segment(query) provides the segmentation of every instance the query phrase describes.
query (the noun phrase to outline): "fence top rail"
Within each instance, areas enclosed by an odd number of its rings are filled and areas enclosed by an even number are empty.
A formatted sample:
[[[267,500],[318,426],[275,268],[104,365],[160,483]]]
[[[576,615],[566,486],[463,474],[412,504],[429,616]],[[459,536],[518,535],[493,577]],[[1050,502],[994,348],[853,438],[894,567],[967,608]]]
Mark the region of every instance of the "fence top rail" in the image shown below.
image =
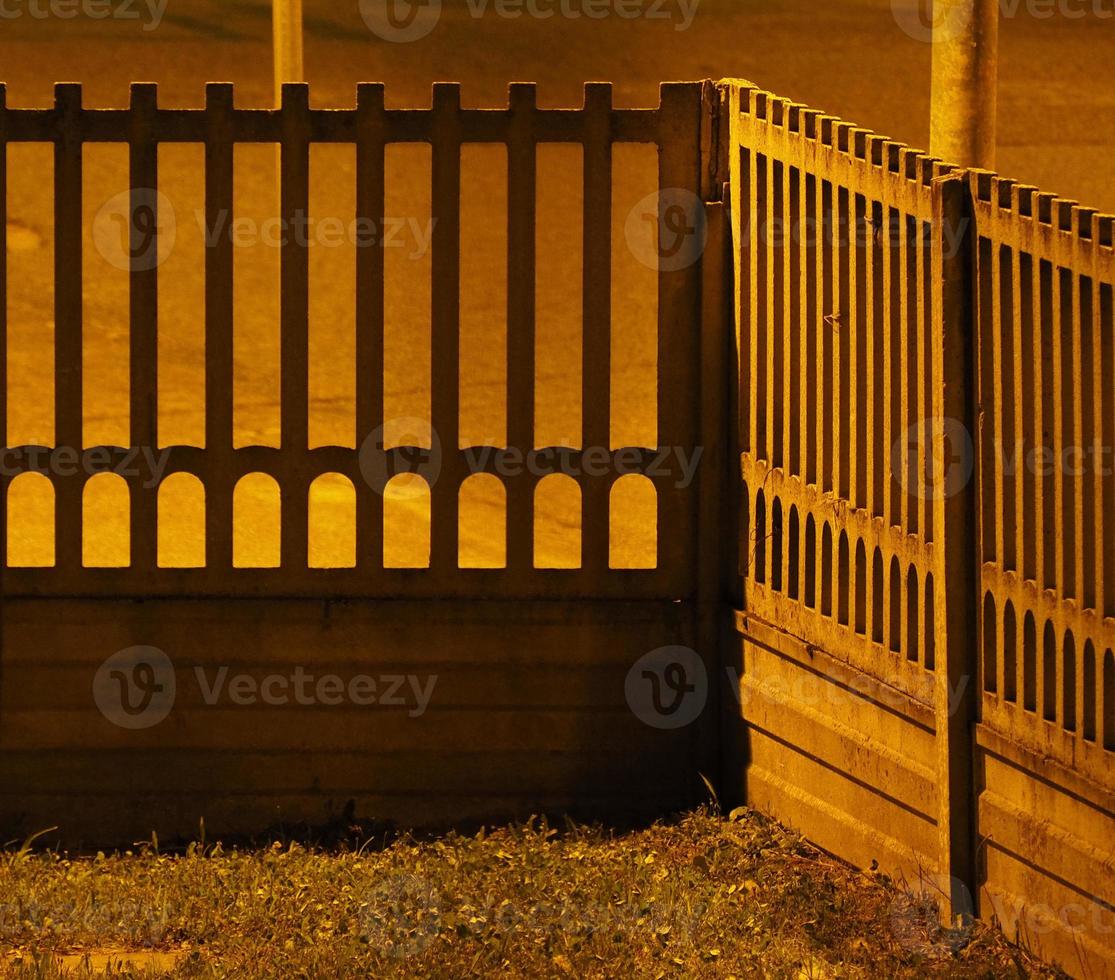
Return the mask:
[[[977,217],[982,219],[981,233],[1024,248],[1041,258],[1090,271],[1108,281],[1115,281],[1115,216],[985,169],[961,170],[924,152],[757,87],[747,80],[725,79],[717,83],[742,123],[740,138],[761,140],[759,148],[785,147],[787,140],[808,144],[844,158],[845,163],[905,177],[907,181],[928,187],[934,179],[959,172],[967,179]]]
[[[953,173],[957,168],[922,151],[833,116],[762,89],[747,80],[726,79],[718,83],[722,91],[727,93],[730,110],[738,114],[742,122],[753,122],[763,129],[777,132],[777,138],[790,138],[824,148],[843,157],[847,161],[905,177],[908,181],[929,187],[934,179]],[[744,128],[741,137],[749,131]]]
[[[0,142],[55,142],[68,138],[88,142],[204,142],[212,137],[215,118],[225,121],[228,138],[235,142],[282,142],[292,115],[303,119],[305,138],[312,142],[356,143],[366,132],[378,132],[385,142],[417,142],[434,140],[436,120],[449,116],[457,123],[457,137],[463,142],[506,142],[512,139],[511,121],[530,118],[532,138],[537,142],[581,142],[601,113],[609,115],[612,142],[658,142],[670,134],[660,132],[662,109],[681,99],[697,103],[703,82],[663,82],[657,108],[615,108],[612,83],[586,82],[582,107],[569,108],[538,108],[535,83],[510,83],[507,106],[494,108],[462,108],[460,83],[434,83],[430,108],[386,108],[383,83],[360,83],[356,88],[356,102],[352,108],[317,108],[310,105],[310,87],[305,83],[284,84],[281,108],[239,108],[234,105],[234,85],[222,82],[207,84],[204,108],[159,108],[156,83],[132,83],[128,108],[87,108],[82,105],[82,86],[77,83],[57,83],[54,104],[51,108],[9,108],[5,86],[0,82]]]
[[[994,242],[1024,251],[1055,266],[1064,267],[1108,283],[1115,283],[1115,216],[1101,213],[1096,209],[985,170],[971,170],[967,175],[974,207],[981,234]]]
[[[1113,232],[1115,225],[1115,215],[1100,213],[1098,209],[1085,206],[1074,200],[1062,198],[1055,194],[1041,191],[1038,187],[1021,183],[1014,179],[1001,176],[991,171],[975,169],[968,172],[973,200],[1000,210],[1014,212],[1020,216],[1087,240],[1095,240],[1098,245],[1110,249],[1114,247]]]

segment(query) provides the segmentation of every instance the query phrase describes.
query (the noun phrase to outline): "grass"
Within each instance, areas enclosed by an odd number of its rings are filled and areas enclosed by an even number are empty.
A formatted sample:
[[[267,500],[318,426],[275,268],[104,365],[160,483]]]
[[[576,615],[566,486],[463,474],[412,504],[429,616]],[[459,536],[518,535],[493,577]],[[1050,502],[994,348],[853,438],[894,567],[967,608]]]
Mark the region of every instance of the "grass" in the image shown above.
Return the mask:
[[[284,840],[258,850],[192,845],[183,853],[162,854],[154,844],[121,854],[84,857],[21,848],[0,855],[0,970],[12,977],[112,976],[123,977],[536,977],[575,978],[772,977],[1059,977],[985,924],[951,932],[937,928],[934,912],[881,875],[855,871],[756,813],[740,812],[728,820],[704,809],[671,822],[624,834],[570,824],[558,830],[541,819],[468,836],[452,834],[428,841],[402,837],[384,846],[312,848]]]

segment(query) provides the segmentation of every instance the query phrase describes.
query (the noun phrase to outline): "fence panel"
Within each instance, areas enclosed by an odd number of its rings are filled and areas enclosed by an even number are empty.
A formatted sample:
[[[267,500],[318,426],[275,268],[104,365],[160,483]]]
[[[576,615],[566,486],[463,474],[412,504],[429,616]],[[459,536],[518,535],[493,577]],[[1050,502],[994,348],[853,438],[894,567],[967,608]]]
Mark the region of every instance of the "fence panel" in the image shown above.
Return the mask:
[[[735,753],[725,779],[741,781],[746,797],[858,864],[882,863],[940,894],[947,914],[978,910],[1073,972],[1115,975],[1115,895],[1111,890],[1115,828],[1115,678],[1112,564],[1115,560],[1115,483],[1110,458],[1115,414],[1112,219],[984,172],[961,172],[900,145],[740,83],[723,83],[735,242],[743,588],[730,664],[740,671]]]
[[[1115,324],[1112,313],[1115,255],[1112,245],[1113,218],[979,170],[968,175],[975,216],[979,424],[974,443],[980,489],[979,533],[974,544],[980,555],[978,781],[983,858],[981,905],[1048,955],[1083,973],[1115,974],[1115,850],[1115,564],[1115,470],[1111,464],[1115,419]]]
[[[741,299],[740,346],[749,356],[749,374],[740,388],[742,463],[750,529],[744,559],[749,613],[800,630],[803,637],[836,652],[926,704],[932,703],[934,653],[932,591],[934,534],[925,420],[932,418],[933,363],[931,298],[933,179],[948,169],[921,155],[803,107],[751,89],[738,115],[738,138],[745,149],[738,162],[740,275],[748,293]]]
[[[965,882],[972,851],[965,815],[970,806],[970,730],[950,700],[948,682],[962,675],[967,662],[964,575],[953,559],[967,547],[963,526],[966,495],[950,502],[932,492],[943,478],[945,429],[935,421],[964,410],[964,338],[945,336],[945,319],[964,303],[964,255],[953,229],[964,213],[951,168],[901,145],[741,83],[726,86],[733,215],[737,265],[743,606],[739,614],[742,717],[749,754],[742,761],[749,798],[765,803],[835,849],[869,863],[878,858],[913,875],[936,873]]]
[[[656,109],[616,109],[609,84],[589,85],[580,109],[541,109],[533,85],[515,85],[502,109],[462,109],[458,85],[438,84],[428,109],[387,109],[382,85],[360,85],[354,109],[314,109],[305,85],[285,86],[280,109],[238,109],[230,84],[209,85],[203,109],[161,109],[154,86],[134,86],[128,109],[84,109],[79,86],[59,85],[52,110],[11,108],[0,91],[0,243],[7,259],[8,145],[29,142],[54,145],[54,445],[7,447],[0,473],[0,529],[23,532],[8,491],[27,472],[43,473],[53,493],[54,562],[47,567],[18,567],[0,545],[0,784],[0,821],[9,839],[61,822],[54,839],[76,844],[192,837],[201,817],[213,833],[257,832],[264,827],[363,817],[424,826],[552,811],[642,819],[690,805],[704,792],[696,771],[713,772],[712,713],[688,726],[665,726],[628,693],[632,667],[655,649],[699,648],[711,685],[717,650],[714,591],[698,586],[698,554],[711,555],[719,491],[698,467],[683,480],[675,461],[697,464],[723,427],[709,405],[722,395],[723,320],[700,294],[723,295],[723,266],[645,260],[658,287],[655,337],[641,353],[656,394],[658,445],[613,445],[615,281],[612,148],[618,143],[643,143],[657,151],[657,188],[690,201],[685,227],[702,221],[707,84],[665,84]],[[313,143],[355,145],[355,215],[375,228],[386,216],[386,148],[408,142],[431,147],[430,420],[441,446],[440,471],[431,444],[384,449],[386,293],[383,237],[355,248],[354,444],[310,447],[310,278],[307,237],[288,233],[278,256],[280,445],[237,445],[234,421],[234,151],[253,142],[279,146],[278,215],[290,230],[309,215]],[[157,430],[160,277],[159,147],[174,142],[204,147],[204,299],[196,330],[204,332],[204,446],[164,445]],[[130,446],[87,446],[83,434],[83,361],[100,322],[83,318],[83,148],[98,141],[128,145],[129,181],[123,251],[129,286]],[[462,146],[500,143],[507,153],[507,230],[492,276],[506,272],[506,438],[503,446],[462,446]],[[577,144],[584,155],[583,236],[572,262],[583,268],[583,295],[571,297],[573,329],[581,329],[581,389],[565,423],[572,445],[536,446],[537,285],[542,275],[536,252],[538,192],[537,160],[541,144]],[[417,459],[432,499],[429,568],[385,568],[383,483]],[[89,480],[128,458],[137,468],[128,478],[130,553],[122,568],[85,567],[83,499]],[[355,490],[355,562],[348,568],[310,568],[308,490],[324,473],[346,476]],[[461,568],[461,484],[475,472],[497,476],[506,496],[505,568]],[[233,498],[240,480],[262,472],[279,485],[281,551],[275,568],[236,567]],[[161,567],[158,549],[160,488],[176,473],[193,474],[204,487],[204,567]],[[535,550],[536,490],[550,472],[571,475],[579,493],[581,559],[574,568],[544,568]],[[612,567],[613,487],[628,473],[649,482],[657,499],[656,560],[647,568]],[[397,693],[393,702],[229,700],[211,682],[224,671],[252,690],[284,688],[296,674],[374,681]],[[0,421],[7,406],[8,350],[0,343]],[[6,263],[0,261],[0,342],[6,327]],[[127,657],[159,653],[142,677]],[[144,696],[169,714],[145,715]],[[165,470],[149,463],[166,451]]]
[[[1115,269],[1111,218],[982,171],[970,176],[979,238],[980,395],[983,412],[980,446],[983,651],[981,682],[983,724],[1115,790],[1113,701],[1115,632],[1115,475],[1110,458],[1115,417],[1112,298]]]
[[[658,147],[660,189],[701,199],[702,83],[664,84],[658,109],[614,109],[610,84],[589,84],[582,109],[539,109],[533,85],[513,85],[506,109],[462,109],[457,84],[437,84],[430,109],[386,109],[382,85],[360,85],[355,109],[311,109],[306,86],[286,85],[279,110],[235,108],[231,85],[210,85],[204,110],[159,108],[155,86],[136,85],[128,109],[83,109],[80,85],[59,85],[53,110],[0,108],[0,132],[6,142],[46,142],[55,145],[56,444],[95,457],[102,447],[85,447],[82,430],[82,147],[93,142],[128,143],[132,201],[130,282],[131,446],[102,448],[115,461],[142,447],[170,452],[164,473],[141,472],[130,478],[131,563],[127,568],[82,568],[82,496],[89,472],[63,477],[44,466],[57,495],[56,562],[52,568],[6,568],[7,596],[220,596],[284,594],[333,597],[442,596],[685,598],[695,594],[697,493],[654,464],[663,449],[692,452],[700,440],[700,407],[692,397],[700,378],[700,264],[658,270],[657,424],[660,446],[611,445],[612,145],[623,141]],[[280,149],[280,218],[291,228],[309,212],[309,150],[313,143],[353,143],[358,155],[357,216],[379,222],[384,208],[384,147],[398,143],[429,143],[433,150],[432,425],[441,445],[440,471],[431,488],[431,567],[415,571],[383,567],[383,500],[363,472],[394,473],[410,458],[431,456],[430,446],[385,448],[369,441],[383,426],[384,258],[382,247],[357,248],[357,445],[308,448],[308,242],[291,233],[281,246],[281,447],[233,446],[233,255],[231,235],[220,233],[233,209],[233,147],[248,143],[276,143]],[[480,454],[460,445],[460,154],[467,143],[497,143],[508,147],[508,444]],[[580,446],[535,447],[534,257],[535,155],[543,143],[578,143],[584,150],[582,439]],[[156,380],[158,269],[143,257],[158,249],[158,146],[197,142],[205,147],[205,378],[206,447],[160,445],[156,430],[158,391]],[[342,474],[357,488],[357,562],[351,570],[306,567],[309,484],[326,473]],[[252,472],[273,476],[281,490],[281,563],[278,569],[236,569],[232,559],[232,496],[238,481]],[[194,474],[205,487],[207,562],[199,569],[161,568],[157,561],[157,503],[161,481],[178,472]],[[574,477],[583,501],[581,566],[570,570],[536,569],[533,542],[535,492],[541,477],[554,470]],[[507,502],[507,563],[504,569],[459,570],[459,489],[476,472],[493,473],[503,484]],[[650,479],[658,499],[657,566],[648,570],[612,568],[608,549],[612,486],[626,473]],[[39,458],[26,447],[9,447],[4,487]],[[506,475],[508,453],[525,462]]]

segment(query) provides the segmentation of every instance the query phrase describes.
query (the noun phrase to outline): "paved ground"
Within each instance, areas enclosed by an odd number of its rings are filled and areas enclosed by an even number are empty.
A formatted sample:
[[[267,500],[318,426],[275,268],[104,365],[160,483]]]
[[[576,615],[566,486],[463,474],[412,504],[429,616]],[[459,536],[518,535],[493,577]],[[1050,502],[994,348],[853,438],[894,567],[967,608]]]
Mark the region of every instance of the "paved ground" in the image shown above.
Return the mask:
[[[389,44],[366,28],[356,0],[306,0],[306,67],[316,105],[349,105],[360,80],[384,80],[391,105],[427,105],[432,81],[460,80],[466,105],[500,104],[508,80],[536,80],[543,105],[577,105],[584,79],[612,80],[619,105],[652,105],[659,80],[737,76],[918,146],[927,143],[930,46],[898,25],[917,25],[908,0],[702,0],[694,13],[680,0],[628,0],[628,8],[667,17],[500,17],[494,0],[446,0],[440,21],[423,40]],[[143,0],[132,6],[142,19],[32,17],[30,0],[3,0],[0,11],[23,14],[0,22],[0,69],[12,105],[48,105],[55,80],[81,80],[87,105],[123,105],[130,80],[157,80],[163,105],[199,105],[206,80],[236,81],[239,104],[267,104],[271,98],[269,5],[258,0],[171,0],[156,28]],[[1115,51],[1115,21],[1109,0],[1054,0],[1052,17],[1033,16],[1023,1],[1005,0],[1002,45],[999,170],[1105,209],[1115,210],[1112,151],[1115,140],[1115,90],[1106,82]],[[12,424],[8,440],[51,442],[49,387],[40,380],[51,351],[49,151],[37,146],[10,150]],[[193,214],[200,205],[201,175],[197,148],[174,148],[163,155],[160,187],[175,204],[178,241],[161,274],[163,438],[187,441],[199,430],[201,235]],[[464,308],[465,349],[477,355],[462,390],[468,432],[478,438],[502,432],[502,283],[482,271],[503,247],[501,223],[479,220],[504,197],[499,160],[480,156],[466,163],[466,226],[474,215]],[[413,219],[407,247],[391,256],[389,358],[397,367],[389,380],[388,415],[420,415],[426,400],[424,321],[428,301],[419,285],[429,269],[421,244],[428,199],[426,161],[403,152],[392,158],[390,213]],[[237,421],[241,441],[277,441],[275,248],[237,248]],[[351,441],[351,248],[314,252],[314,431],[317,441]],[[86,264],[88,439],[118,442],[126,424],[127,278],[89,246]],[[579,257],[561,243],[577,239],[578,203],[556,198],[542,203],[553,233],[540,322],[546,345],[542,371],[553,414],[575,396],[577,380],[563,365],[577,362],[574,284]],[[322,215],[352,212],[353,160],[345,149],[315,156],[314,210]],[[262,147],[237,155],[238,209],[262,219],[273,206],[273,153]],[[653,365],[643,355],[618,377],[627,442],[649,429]],[[617,312],[617,342],[634,347],[653,316],[638,264],[617,253],[628,283]],[[100,205],[125,186],[125,159],[119,148],[93,148],[87,157],[86,202],[90,224]],[[653,178],[644,161],[631,160],[618,193],[630,206]],[[465,528],[471,544],[491,555],[490,503]],[[106,557],[111,534],[106,523],[94,550]],[[262,540],[263,517],[254,508],[252,540]],[[546,163],[557,177],[574,161],[556,158]],[[631,512],[624,533],[633,537],[643,518]],[[556,508],[556,528],[571,522],[568,506]],[[559,0],[538,0],[533,9],[562,9]],[[33,547],[39,537],[23,534],[16,544]],[[330,541],[341,546],[335,521]],[[546,548],[558,548],[556,530]]]

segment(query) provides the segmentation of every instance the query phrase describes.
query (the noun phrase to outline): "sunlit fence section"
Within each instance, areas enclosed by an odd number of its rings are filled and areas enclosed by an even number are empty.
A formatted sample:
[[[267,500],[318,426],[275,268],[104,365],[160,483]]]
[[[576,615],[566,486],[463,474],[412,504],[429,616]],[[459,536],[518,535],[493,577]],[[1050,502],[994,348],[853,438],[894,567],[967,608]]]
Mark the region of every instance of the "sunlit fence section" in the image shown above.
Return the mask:
[[[745,510],[742,567],[748,584],[748,610],[777,623],[792,622],[810,639],[931,704],[934,657],[934,520],[929,453],[934,409],[933,265],[946,241],[933,220],[934,180],[950,168],[894,142],[758,90],[740,91],[738,174],[738,235],[741,349],[740,432]]]
[[[979,623],[977,755],[979,770],[978,824],[984,847],[981,908],[997,915],[1009,929],[1038,934],[1037,945],[1079,975],[1115,974],[1115,891],[1111,872],[1115,834],[1115,421],[1114,218],[984,171],[968,175],[974,218],[973,318],[977,327],[976,364],[980,423],[973,440],[978,484]]]
[[[859,864],[877,861],[927,886],[953,915],[977,910],[1081,975],[1115,969],[1115,894],[1110,873],[1115,835],[1115,477],[1115,356],[1113,219],[984,172],[962,172],[915,150],[742,83],[723,83],[722,127],[732,217],[737,351],[741,603],[729,667],[739,671],[738,771],[746,798]]]
[[[981,428],[978,434],[982,565],[982,713],[984,723],[1035,751],[1115,789],[1115,511],[1115,325],[1111,301],[1115,270],[1111,217],[981,171],[970,176],[978,239],[978,302]]]

